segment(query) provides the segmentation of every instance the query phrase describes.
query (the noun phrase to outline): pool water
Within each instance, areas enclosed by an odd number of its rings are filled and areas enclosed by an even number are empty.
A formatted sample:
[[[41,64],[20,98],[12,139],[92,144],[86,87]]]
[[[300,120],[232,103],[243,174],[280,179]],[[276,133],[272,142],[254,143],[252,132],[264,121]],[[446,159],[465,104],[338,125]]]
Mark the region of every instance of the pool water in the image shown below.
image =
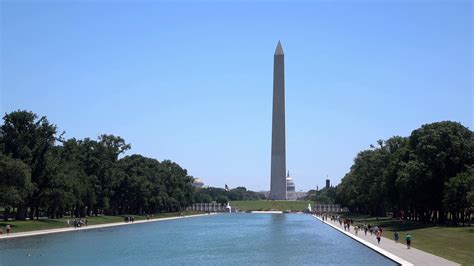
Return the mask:
[[[397,264],[317,220],[310,215],[302,214],[238,214],[232,213],[164,221],[53,234],[0,240],[0,265],[225,265],[367,265],[397,265]]]

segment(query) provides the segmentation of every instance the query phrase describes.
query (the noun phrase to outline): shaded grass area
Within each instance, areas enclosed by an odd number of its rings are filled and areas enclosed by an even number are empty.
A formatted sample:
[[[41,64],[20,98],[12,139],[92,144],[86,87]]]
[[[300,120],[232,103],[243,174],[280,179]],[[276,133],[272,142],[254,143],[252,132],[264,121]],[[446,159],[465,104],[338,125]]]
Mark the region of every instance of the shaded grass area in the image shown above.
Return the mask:
[[[396,220],[386,217],[377,219],[373,217],[357,215],[347,215],[346,217],[354,219],[354,224],[359,222],[374,225],[381,225],[384,229],[384,236],[393,240],[393,232],[398,231],[402,240],[404,240],[405,234],[409,232],[413,238],[412,246],[424,251],[437,255],[464,265],[474,265],[474,227],[458,227],[444,226],[429,224],[413,221],[404,221]]]
[[[310,201],[281,201],[259,200],[248,200],[244,201],[234,201],[230,202],[231,208],[237,208],[242,211],[258,211],[273,210],[284,211],[288,210],[297,211],[303,211],[307,208]]]
[[[67,220],[70,219],[71,221],[75,218],[65,217],[58,219],[42,219],[38,220],[16,221],[7,221],[9,222],[1,221],[0,224],[0,228],[4,230],[7,224],[10,224],[12,229],[12,233],[15,233],[31,231],[52,229],[65,228],[67,227]],[[120,216],[109,216],[102,215],[96,216],[87,217],[88,225],[95,225],[111,223],[123,222],[126,215]],[[153,219],[179,216],[181,214],[178,212],[173,212],[169,213],[162,213],[154,214],[151,218]],[[135,221],[146,219],[146,215],[127,215],[135,217]],[[188,215],[197,214],[201,212],[182,212],[183,214]]]

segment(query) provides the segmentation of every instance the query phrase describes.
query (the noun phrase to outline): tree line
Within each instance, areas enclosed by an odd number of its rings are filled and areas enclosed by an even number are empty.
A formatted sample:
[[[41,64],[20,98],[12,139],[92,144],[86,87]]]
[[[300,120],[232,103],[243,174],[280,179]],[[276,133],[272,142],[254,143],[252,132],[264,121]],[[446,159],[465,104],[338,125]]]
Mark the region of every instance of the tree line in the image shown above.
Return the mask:
[[[324,188],[317,190],[309,190],[307,196],[305,196],[304,200],[309,200],[317,203],[324,204],[334,204],[336,200],[336,188],[334,187],[330,187],[328,188]]]
[[[209,203],[213,201],[220,203],[226,203],[229,201],[254,200],[264,200],[265,196],[264,194],[248,190],[244,187],[238,187],[231,189],[227,191],[222,188],[209,187],[207,188],[201,188],[196,191],[195,198],[196,202],[205,203]]]
[[[353,212],[368,214],[375,216],[384,216],[389,213],[395,217],[434,223],[444,223],[449,222],[455,224],[470,222],[470,217],[474,210],[474,132],[459,123],[448,121],[444,121],[425,125],[413,131],[409,137],[395,136],[386,140],[377,140],[377,145],[358,153],[350,170],[342,179],[341,183],[336,188],[335,198],[336,202],[348,207]]]
[[[193,177],[188,175],[187,171],[177,164],[168,160],[162,161],[138,155],[118,157],[132,147],[125,140],[118,136],[104,134],[95,139],[87,138],[80,140],[74,138],[64,139],[64,133],[58,133],[58,128],[45,117],[40,117],[32,112],[19,110],[5,115],[0,130],[0,206],[3,210],[5,219],[12,217],[19,220],[38,218],[43,215],[53,218],[59,218],[67,214],[81,217],[100,214],[117,215],[129,213],[139,214],[167,211],[177,211],[193,203],[194,199]]]

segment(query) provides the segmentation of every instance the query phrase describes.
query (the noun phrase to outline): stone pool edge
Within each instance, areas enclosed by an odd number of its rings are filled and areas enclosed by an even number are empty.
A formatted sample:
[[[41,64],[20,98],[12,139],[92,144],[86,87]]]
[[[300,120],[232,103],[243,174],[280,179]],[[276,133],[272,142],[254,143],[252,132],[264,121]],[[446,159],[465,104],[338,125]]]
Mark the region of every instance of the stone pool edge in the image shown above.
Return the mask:
[[[408,261],[397,256],[367,241],[349,233],[334,225],[330,223],[324,221],[320,218],[314,215],[311,215],[315,218],[337,230],[345,235],[350,237],[360,243],[373,250],[387,258],[403,266],[412,266],[415,264],[408,262]]]
[[[135,224],[155,222],[161,221],[181,219],[191,218],[219,214],[217,213],[213,213],[209,214],[198,214],[183,216],[168,217],[164,218],[159,218],[148,220],[140,220],[132,223],[132,222],[127,223],[123,222],[102,224],[96,225],[92,225],[85,227],[73,228],[75,227],[70,227],[55,229],[41,230],[31,231],[27,232],[13,233],[9,235],[0,235],[0,241],[3,239],[8,239],[13,238],[33,236],[40,235],[58,233],[79,231],[80,230],[86,230],[102,228],[118,226],[130,225]]]

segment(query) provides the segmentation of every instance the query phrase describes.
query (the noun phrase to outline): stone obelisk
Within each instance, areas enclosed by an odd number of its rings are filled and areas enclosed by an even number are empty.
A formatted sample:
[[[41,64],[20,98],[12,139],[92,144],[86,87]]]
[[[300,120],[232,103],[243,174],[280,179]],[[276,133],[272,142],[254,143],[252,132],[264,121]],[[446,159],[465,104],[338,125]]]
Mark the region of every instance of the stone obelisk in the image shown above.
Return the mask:
[[[285,129],[285,90],[284,67],[284,53],[280,41],[279,41],[276,48],[274,56],[273,90],[273,101],[272,124],[272,139],[271,162],[271,180],[270,199],[277,200],[286,200],[286,164]]]

